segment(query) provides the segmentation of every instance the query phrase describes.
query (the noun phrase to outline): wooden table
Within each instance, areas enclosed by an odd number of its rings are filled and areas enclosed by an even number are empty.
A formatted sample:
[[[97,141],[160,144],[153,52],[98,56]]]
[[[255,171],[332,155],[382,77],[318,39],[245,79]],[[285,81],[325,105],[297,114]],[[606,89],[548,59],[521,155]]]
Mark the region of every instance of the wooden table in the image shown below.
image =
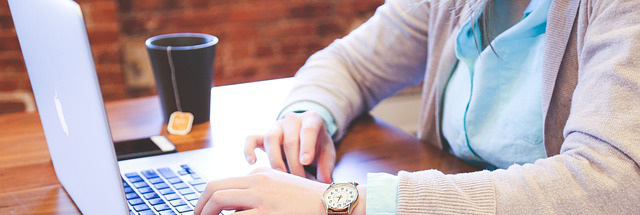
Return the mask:
[[[212,94],[212,115],[211,122],[194,126],[192,132],[185,136],[169,135],[164,131],[158,97],[147,97],[107,103],[107,110],[114,140],[122,140],[164,134],[177,145],[179,151],[184,151],[207,147],[217,144],[242,144],[246,135],[264,132],[273,122],[292,84],[291,78],[272,81],[260,82],[214,88]],[[36,113],[17,113],[13,114],[0,115],[0,214],[80,214],[77,209],[57,180],[50,158],[39,118]],[[366,172],[381,172],[396,173],[400,170],[415,171],[425,169],[438,169],[446,173],[470,172],[477,170],[445,152],[421,143],[413,136],[368,115],[364,115],[355,120],[348,133],[338,148],[338,161],[334,174],[334,179],[340,181],[366,181]]]

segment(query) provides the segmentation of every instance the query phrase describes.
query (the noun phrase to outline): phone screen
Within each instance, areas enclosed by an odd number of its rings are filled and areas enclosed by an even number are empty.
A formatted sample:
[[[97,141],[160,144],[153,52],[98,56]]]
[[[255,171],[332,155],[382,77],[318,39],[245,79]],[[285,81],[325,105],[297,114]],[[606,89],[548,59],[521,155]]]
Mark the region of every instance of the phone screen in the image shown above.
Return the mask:
[[[151,138],[142,138],[140,139],[123,141],[114,143],[115,148],[118,160],[123,160],[142,157],[163,154],[168,153],[175,152],[175,150],[171,151],[163,151],[155,144]]]

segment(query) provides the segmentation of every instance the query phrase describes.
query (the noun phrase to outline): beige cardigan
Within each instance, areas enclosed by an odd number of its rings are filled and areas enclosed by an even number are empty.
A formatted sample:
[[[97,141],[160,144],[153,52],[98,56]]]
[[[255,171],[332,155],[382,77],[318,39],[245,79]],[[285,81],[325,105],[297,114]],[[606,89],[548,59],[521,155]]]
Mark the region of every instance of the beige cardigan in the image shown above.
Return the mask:
[[[538,160],[534,164],[514,165],[506,170],[486,171],[454,175],[445,175],[435,169],[413,173],[399,172],[398,214],[640,214],[640,76],[640,0],[553,0],[548,17],[546,49],[544,55],[542,108],[543,112],[545,144],[549,158]],[[288,104],[303,100],[315,101],[327,107],[333,115],[339,128],[338,137],[342,136],[348,125],[354,117],[373,108],[378,102],[406,86],[424,81],[423,99],[418,137],[427,143],[445,149],[447,145],[440,132],[440,108],[443,89],[457,61],[454,52],[453,36],[466,19],[468,5],[463,5],[462,1],[435,0],[419,4],[419,0],[388,0],[371,19],[343,39],[337,40],[325,49],[313,55],[296,75],[297,83],[288,100]]]

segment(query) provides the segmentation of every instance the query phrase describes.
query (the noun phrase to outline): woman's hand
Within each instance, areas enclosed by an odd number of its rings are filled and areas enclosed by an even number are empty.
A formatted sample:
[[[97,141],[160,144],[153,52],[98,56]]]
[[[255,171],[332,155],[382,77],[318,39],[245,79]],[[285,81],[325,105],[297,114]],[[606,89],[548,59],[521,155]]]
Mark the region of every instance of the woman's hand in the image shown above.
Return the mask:
[[[252,164],[256,162],[255,148],[260,148],[264,149],[268,156],[271,165],[274,169],[286,172],[288,165],[290,173],[298,176],[305,177],[305,171],[303,166],[311,164],[315,161],[317,165],[317,179],[325,183],[330,183],[332,180],[332,173],[335,165],[336,157],[335,147],[333,142],[325,127],[323,119],[316,113],[312,111],[308,111],[300,114],[294,113],[288,113],[283,119],[279,120],[273,128],[265,135],[248,136],[245,147],[245,155],[249,163]],[[285,166],[285,157],[287,166]]]
[[[324,191],[329,185],[325,184],[266,168],[262,168],[256,170],[247,176],[214,181],[209,182],[206,189],[202,194],[195,208],[195,214],[217,215],[223,210],[238,210],[233,214],[242,215],[262,215],[275,214],[282,215],[289,214],[296,215],[300,214],[319,215],[325,215],[325,209],[321,200]]]

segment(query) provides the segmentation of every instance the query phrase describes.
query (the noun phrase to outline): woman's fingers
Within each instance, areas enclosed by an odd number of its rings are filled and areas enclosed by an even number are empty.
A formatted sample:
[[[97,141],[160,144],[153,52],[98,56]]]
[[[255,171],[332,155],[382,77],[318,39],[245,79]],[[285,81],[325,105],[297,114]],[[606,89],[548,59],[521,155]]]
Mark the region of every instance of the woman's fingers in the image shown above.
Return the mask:
[[[270,163],[272,168],[277,169],[281,171],[286,172],[286,167],[284,163],[282,154],[281,150],[281,146],[283,133],[281,126],[279,124],[270,131],[265,136],[263,141],[265,150],[269,158]]]
[[[220,190],[213,193],[207,200],[205,205],[201,208],[196,207],[194,212],[197,214],[204,214],[206,215],[211,214],[215,215],[219,214],[223,210],[242,210],[254,208],[255,202],[255,194],[251,193],[251,191],[243,189],[229,189],[225,190]]]
[[[282,122],[283,134],[283,147],[290,173],[300,176],[304,176],[305,174],[304,169],[302,165],[299,161],[300,139],[300,120],[298,114],[287,114]]]
[[[244,151],[246,160],[249,164],[253,164],[255,163],[257,158],[255,153],[255,149],[258,148],[264,148],[263,146],[264,136],[260,135],[253,135],[246,138],[245,149]]]
[[[235,177],[221,180],[211,181],[207,184],[205,191],[201,195],[196,205],[196,211],[202,210],[214,193],[221,190],[234,189],[247,189],[249,185],[253,184],[253,180],[248,177]]]
[[[216,215],[224,210],[234,210],[238,211],[240,215],[268,214],[320,214],[326,209],[319,202],[319,198],[322,194],[328,185],[313,181],[303,179],[303,178],[268,168],[258,168],[247,176],[213,181],[207,185],[207,188],[201,197],[194,210],[195,214]]]
[[[257,159],[255,152],[255,148],[263,148],[267,154],[272,168],[285,172],[289,169],[289,172],[295,175],[301,176],[305,175],[304,165],[308,165],[312,163],[316,160],[320,161],[319,153],[327,142],[331,143],[331,139],[325,130],[324,122],[318,114],[313,112],[306,112],[302,114],[296,114],[292,113],[288,114],[281,120],[264,136],[254,135],[247,138],[244,151],[247,162],[254,164]],[[335,149],[330,149],[328,160],[329,163],[318,165],[319,170],[328,171],[332,171],[335,163]],[[325,181],[330,179],[330,172],[325,174]]]
[[[319,150],[318,160],[317,164],[318,166],[317,173],[317,177],[321,182],[326,183],[332,183],[332,175],[335,165],[336,157],[336,153],[335,148],[332,141],[327,132],[322,132],[319,136],[320,143],[323,144]]]
[[[321,132],[325,132],[321,129],[324,129],[324,123],[320,117],[316,113],[312,112],[304,112],[304,119],[301,123],[300,130],[300,163],[303,165],[308,165],[312,163],[314,159],[315,155],[318,138]]]

